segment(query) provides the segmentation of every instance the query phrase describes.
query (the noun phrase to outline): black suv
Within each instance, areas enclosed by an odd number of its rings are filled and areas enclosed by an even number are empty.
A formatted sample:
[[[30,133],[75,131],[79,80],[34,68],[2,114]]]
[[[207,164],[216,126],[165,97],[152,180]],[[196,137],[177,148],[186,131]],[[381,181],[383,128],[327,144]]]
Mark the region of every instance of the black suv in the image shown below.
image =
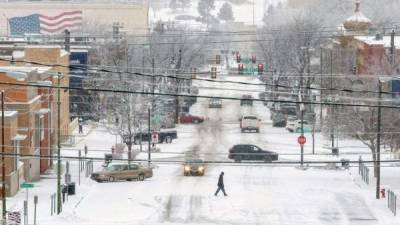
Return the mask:
[[[262,149],[257,146],[248,144],[238,144],[240,145],[235,145],[229,150],[229,154],[228,157],[235,160],[235,162],[240,162],[243,160],[262,160],[260,161],[270,162],[278,160],[278,154],[274,152],[268,151]]]

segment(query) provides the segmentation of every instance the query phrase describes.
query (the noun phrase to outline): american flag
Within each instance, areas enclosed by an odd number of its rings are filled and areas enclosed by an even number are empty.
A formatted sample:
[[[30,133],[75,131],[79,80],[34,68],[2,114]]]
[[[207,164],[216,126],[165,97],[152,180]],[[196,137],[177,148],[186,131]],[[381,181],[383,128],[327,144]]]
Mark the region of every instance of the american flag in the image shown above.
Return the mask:
[[[27,33],[32,33],[51,34],[60,33],[67,29],[71,31],[80,29],[82,25],[82,11],[70,11],[64,12],[54,16],[49,16],[41,14],[34,14],[22,17],[13,17],[9,19],[10,31],[11,35],[21,35]]]

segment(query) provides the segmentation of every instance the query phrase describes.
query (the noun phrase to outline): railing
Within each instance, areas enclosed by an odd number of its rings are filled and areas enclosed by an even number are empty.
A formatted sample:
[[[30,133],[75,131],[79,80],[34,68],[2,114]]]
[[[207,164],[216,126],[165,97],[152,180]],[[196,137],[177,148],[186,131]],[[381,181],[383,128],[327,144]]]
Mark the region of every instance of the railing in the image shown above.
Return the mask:
[[[359,173],[361,176],[363,181],[367,184],[369,184],[369,169],[364,163],[362,160],[361,155],[359,158]]]
[[[396,217],[397,205],[397,195],[393,191],[389,189],[387,192],[388,198],[387,197],[388,201],[388,207]]]

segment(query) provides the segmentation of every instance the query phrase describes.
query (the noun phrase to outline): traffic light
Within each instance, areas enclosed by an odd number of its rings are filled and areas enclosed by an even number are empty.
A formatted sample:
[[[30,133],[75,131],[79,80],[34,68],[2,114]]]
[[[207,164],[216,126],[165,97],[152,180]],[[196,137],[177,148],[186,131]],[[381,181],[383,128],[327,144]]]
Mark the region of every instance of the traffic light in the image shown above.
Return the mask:
[[[216,67],[212,67],[211,70],[211,77],[212,79],[216,79],[217,75],[217,68]]]
[[[241,61],[241,59],[240,54],[238,54],[236,55],[237,63],[240,63]]]
[[[238,64],[238,71],[240,75],[242,75],[244,70],[244,65],[242,64]]]
[[[221,64],[221,59],[220,55],[216,55],[216,64]]]
[[[357,67],[355,66],[353,66],[352,71],[353,74],[356,75],[357,75]]]
[[[259,64],[258,65],[258,75],[262,75],[264,69],[264,65],[261,63]]]
[[[256,55],[252,55],[252,58],[251,59],[253,64],[256,63]]]

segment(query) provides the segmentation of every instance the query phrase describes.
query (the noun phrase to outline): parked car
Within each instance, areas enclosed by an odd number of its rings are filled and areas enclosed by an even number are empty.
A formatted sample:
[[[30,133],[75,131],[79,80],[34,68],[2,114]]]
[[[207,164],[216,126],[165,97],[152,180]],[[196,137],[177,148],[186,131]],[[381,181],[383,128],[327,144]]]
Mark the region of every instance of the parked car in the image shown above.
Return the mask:
[[[296,120],[292,121],[288,121],[286,128],[289,132],[293,132],[300,133],[301,131],[301,127],[302,121],[300,120]],[[308,121],[304,120],[303,121],[303,132],[311,132],[312,128]]]
[[[204,117],[196,116],[186,113],[182,113],[181,115],[180,113],[179,119],[180,123],[200,123],[204,122]]]
[[[183,166],[184,172],[184,176],[189,176],[189,175],[193,176],[194,175],[203,176],[205,172],[205,166],[202,159],[194,159],[193,160],[189,160],[185,162]]]
[[[249,116],[244,116],[240,118],[240,124],[241,132],[243,133],[246,131],[254,131],[258,133],[259,133],[260,129],[260,121],[262,121],[255,116],[253,116],[247,115]]]
[[[147,178],[149,178],[153,176],[153,172],[151,168],[145,167],[138,164],[133,164],[135,163],[129,164],[131,165],[124,163],[111,163],[106,167],[105,167],[103,171],[95,172],[91,174],[91,179],[96,180],[94,181],[101,182],[105,181],[112,182],[121,180],[125,180],[130,181],[134,179],[141,181],[142,181]]]
[[[157,131],[158,137],[158,143],[172,143],[172,140],[177,139],[177,131],[175,130],[163,130],[158,132]],[[134,141],[133,139],[134,144],[140,144],[140,140],[143,142],[148,142],[149,140],[149,133],[147,132],[140,132],[142,133],[137,133],[134,137]]]
[[[253,97],[250,95],[243,95],[241,100],[240,102],[240,106],[253,106],[253,99],[252,101]]]
[[[218,98],[213,98],[209,99],[209,108],[222,108],[222,100]]]
[[[228,159],[234,159],[236,163],[237,162],[241,162],[243,160],[258,160],[256,161],[262,160],[260,161],[270,162],[278,160],[278,154],[274,152],[261,149],[261,148],[255,145],[247,144],[237,144],[239,145],[234,145],[229,151]]]

